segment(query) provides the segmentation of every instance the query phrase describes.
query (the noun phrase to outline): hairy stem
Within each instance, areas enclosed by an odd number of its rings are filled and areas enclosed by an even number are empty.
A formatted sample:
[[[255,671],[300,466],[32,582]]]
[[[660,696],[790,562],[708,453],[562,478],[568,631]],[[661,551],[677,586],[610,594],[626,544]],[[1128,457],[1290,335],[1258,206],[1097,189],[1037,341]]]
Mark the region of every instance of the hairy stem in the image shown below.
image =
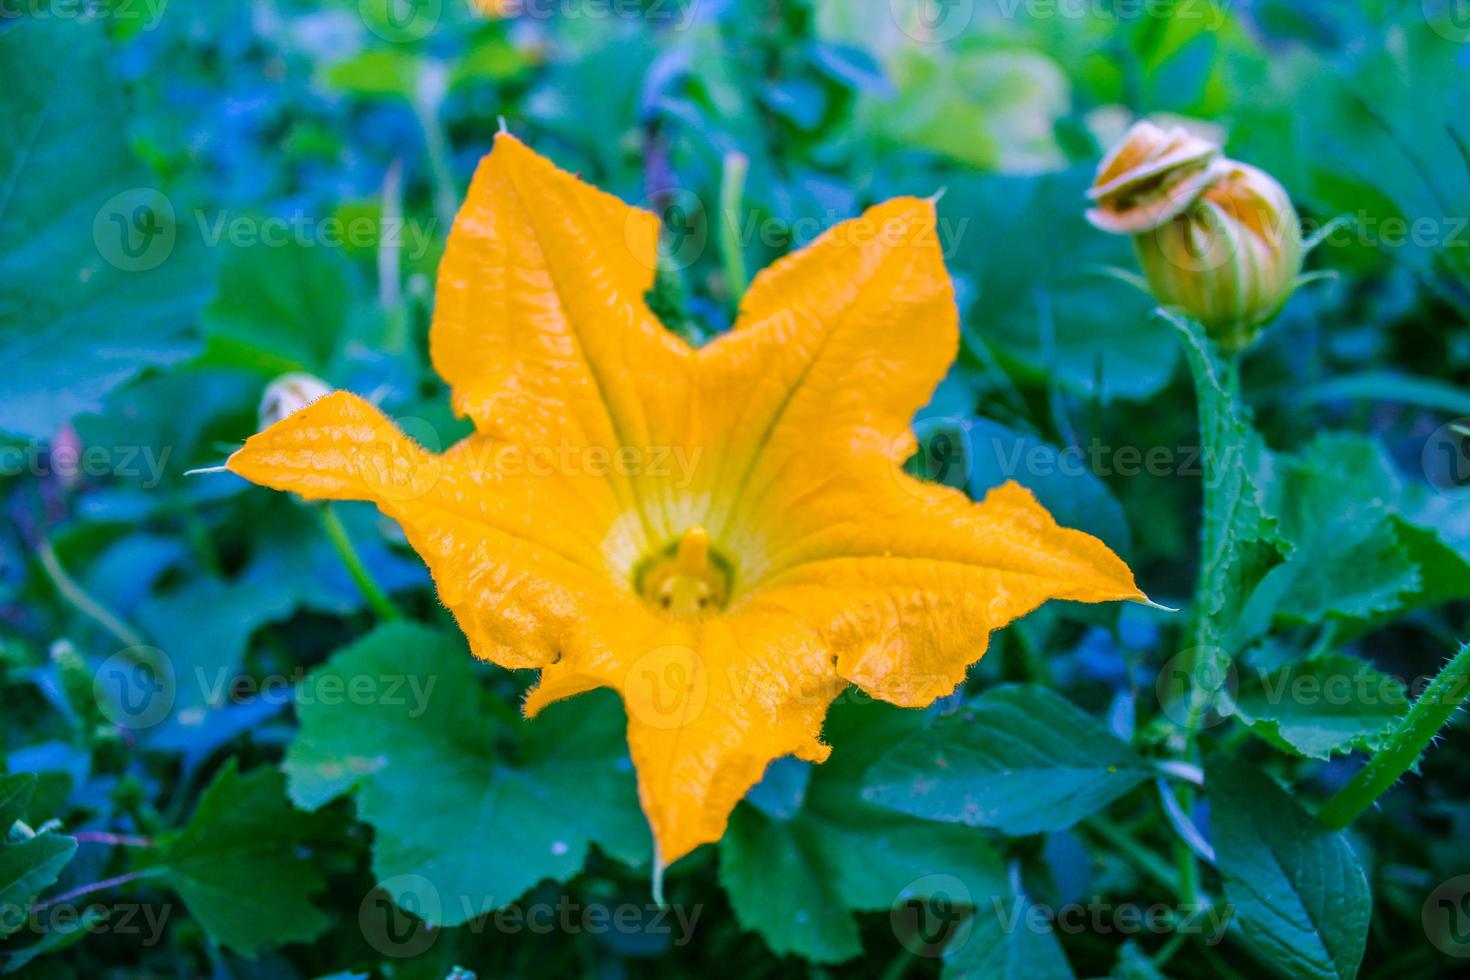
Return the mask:
[[[1318,820],[1331,829],[1343,829],[1381,796],[1410,768],[1470,694],[1470,645],[1466,645],[1438,674],[1400,722],[1384,745],[1355,777],[1326,803],[1318,813]]]
[[[1224,585],[1217,580],[1218,563],[1213,560],[1220,547],[1219,535],[1225,532],[1225,523],[1216,512],[1222,503],[1215,478],[1206,478],[1202,490],[1202,510],[1204,533],[1201,543],[1199,576],[1192,617],[1191,676],[1197,678],[1190,685],[1186,719],[1183,726],[1181,755],[1184,762],[1197,766],[1200,761],[1196,738],[1214,693],[1199,682],[1200,658],[1216,648],[1216,641],[1228,626],[1213,621],[1200,607],[1206,598],[1217,594]],[[1173,844],[1179,877],[1179,898],[1187,904],[1198,902],[1200,873],[1196,853],[1181,839]],[[1195,382],[1199,397],[1201,449],[1208,466],[1220,465],[1221,447],[1210,445],[1210,428],[1205,421],[1204,391],[1207,380],[1192,357],[1188,362],[1196,372]],[[1240,353],[1232,352],[1225,367],[1225,386],[1232,397],[1239,398]],[[1181,813],[1192,813],[1196,795],[1193,786],[1186,785],[1178,792],[1177,803]]]

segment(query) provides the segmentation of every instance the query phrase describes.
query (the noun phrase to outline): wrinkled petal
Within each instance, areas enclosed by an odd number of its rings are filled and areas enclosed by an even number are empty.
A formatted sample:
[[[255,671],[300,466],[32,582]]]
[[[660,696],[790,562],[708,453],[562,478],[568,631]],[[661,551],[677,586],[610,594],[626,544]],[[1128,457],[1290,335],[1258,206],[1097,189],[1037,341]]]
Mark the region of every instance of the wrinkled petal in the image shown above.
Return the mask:
[[[874,459],[866,466],[848,465],[834,472],[808,472],[812,485],[793,478],[776,499],[774,512],[784,516],[766,541],[770,561],[744,602],[755,609],[776,602],[817,624],[831,648],[839,674],[873,696],[902,706],[921,707],[953,691],[985,650],[989,634],[1051,599],[1097,602],[1115,600],[1147,601],[1124,562],[1095,537],[1059,526],[1027,490],[1013,482],[994,489],[978,504],[954,489],[917,481],[892,465]]]
[[[451,609],[477,655],[508,667],[537,667],[555,658],[567,631],[580,622],[579,609],[612,594],[608,552],[617,549],[605,543],[614,506],[603,480],[574,480],[555,474],[534,476],[490,460],[488,443],[468,439],[441,456],[429,452],[407,437],[378,409],[355,395],[337,391],[249,439],[227,462],[232,471],[253,482],[313,499],[369,500],[401,525],[411,545],[429,566],[442,601]]]
[[[690,348],[658,323],[643,298],[653,284],[657,265],[658,219],[560,170],[503,132],[477,171],[450,236],[439,273],[430,345],[434,367],[451,386],[453,405],[485,434],[557,454],[580,468],[606,468],[625,510],[645,521],[654,540],[671,533],[657,521],[666,481],[651,471],[651,457],[677,444],[691,407]],[[623,449],[642,455],[635,466],[603,465],[602,460]]]
[[[901,197],[830,229],[810,246],[779,261],[757,277],[745,299],[736,328],[701,351],[703,436],[717,441],[719,466],[707,472],[718,507],[709,522],[734,551],[743,548],[743,527],[767,508],[766,491],[788,466],[810,458],[838,460],[854,452],[874,451],[902,459],[913,445],[908,426],[915,412],[926,404],[957,352],[959,332],[952,286],[943,264],[932,200]]]
[[[733,807],[761,777],[769,761],[792,754],[811,761],[824,761],[831,750],[818,740],[827,707],[847,684],[836,675],[823,637],[797,614],[770,603],[763,608],[695,623],[675,622],[608,609],[589,617],[586,630],[565,651],[562,660],[543,669],[541,683],[529,694],[525,708],[530,715],[553,701],[597,687],[617,688],[627,709],[629,749],[637,771],[640,799],[652,827],[660,862],[670,864],[699,845],[720,839]]]

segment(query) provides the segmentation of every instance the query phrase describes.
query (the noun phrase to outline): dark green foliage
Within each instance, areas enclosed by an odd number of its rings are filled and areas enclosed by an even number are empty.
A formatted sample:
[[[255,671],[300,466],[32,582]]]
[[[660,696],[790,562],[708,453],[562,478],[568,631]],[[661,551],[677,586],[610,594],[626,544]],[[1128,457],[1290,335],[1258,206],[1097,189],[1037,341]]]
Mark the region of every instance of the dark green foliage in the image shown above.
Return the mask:
[[[1470,775],[1462,714],[1467,654],[1430,685],[1470,632],[1470,33],[1455,2],[966,3],[731,0],[525,3],[505,21],[475,17],[466,0],[0,3],[0,876],[0,969],[28,976],[443,977],[679,976],[1377,978],[1460,974],[1470,960]],[[827,764],[779,760],[735,812],[725,838],[673,865],[654,905],[650,846],[615,696],[591,691],[525,722],[518,711],[531,677],[474,662],[399,530],[367,506],[334,508],[362,565],[403,618],[385,625],[334,547],[323,511],[210,469],[254,431],[262,389],[284,371],[307,371],[373,399],[434,450],[465,433],[428,361],[435,273],[458,201],[501,124],[555,161],[664,220],[666,245],[649,305],[669,328],[698,343],[732,326],[745,279],[833,223],[895,194],[934,195],[964,327],[959,362],[917,421],[912,473],[977,496],[1010,478],[1125,557],[1161,608],[1049,605],[999,634],[960,690],[927,710],[903,710],[845,693],[829,716]],[[1084,193],[1099,157],[1133,114],[1177,113],[1218,131],[1229,153],[1280,178],[1312,230],[1345,216],[1307,261],[1337,278],[1304,286],[1243,359],[1223,359],[1190,323],[1153,315],[1127,242],[1087,226]]]

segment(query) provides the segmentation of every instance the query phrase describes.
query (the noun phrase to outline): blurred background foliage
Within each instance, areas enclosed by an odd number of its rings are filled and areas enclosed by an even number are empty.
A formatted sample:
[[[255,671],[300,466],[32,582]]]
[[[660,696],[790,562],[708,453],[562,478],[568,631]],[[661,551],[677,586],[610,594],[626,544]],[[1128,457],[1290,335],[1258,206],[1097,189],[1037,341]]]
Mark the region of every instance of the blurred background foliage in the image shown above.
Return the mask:
[[[1238,716],[1203,737],[1317,800],[1341,786],[1398,710],[1355,703],[1335,718],[1283,716],[1252,679],[1334,665],[1410,679],[1432,674],[1466,637],[1470,536],[1465,448],[1448,424],[1470,414],[1470,33],[1453,2],[932,3],[927,0],[662,0],[513,2],[38,0],[0,19],[0,356],[4,362],[0,554],[0,751],[15,819],[77,835],[74,855],[12,839],[0,856],[58,895],[124,875],[116,888],[83,893],[112,911],[112,924],[4,927],[6,967],[53,975],[445,977],[457,963],[492,974],[992,975],[1241,976],[1256,970],[1235,939],[1004,930],[977,911],[967,953],[938,958],[889,912],[908,881],[943,870],[980,901],[1177,903],[1169,868],[1177,830],[1145,781],[1066,819],[967,826],[942,812],[881,808],[883,752],[960,717],[1007,732],[1027,718],[994,691],[960,713],[964,691],[929,713],[844,704],[834,712],[830,766],[779,763],[736,814],[729,837],[672,869],[669,901],[703,909],[693,943],[650,929],[544,936],[413,905],[414,885],[384,885],[403,908],[444,924],[420,951],[373,933],[377,881],[425,875],[449,903],[455,877],[496,882],[495,902],[646,903],[648,867],[614,701],[597,698],[524,726],[513,711],[527,679],[470,662],[401,533],[369,508],[335,509],[367,570],[417,624],[381,631],[316,509],[206,473],[253,431],[263,386],[294,370],[374,398],[437,449],[465,433],[426,357],[434,274],[458,200],[501,126],[592,183],[664,216],[668,249],[651,301],[669,327],[697,341],[729,328],[748,275],[869,204],[900,193],[935,195],[964,322],[962,357],[919,421],[921,472],[977,493],[1012,476],[1033,488],[1061,521],[1094,532],[1128,558],[1155,599],[1184,607],[1194,591],[1201,489],[1195,398],[1176,333],[1114,269],[1134,267],[1128,244],[1086,225],[1083,196],[1101,152],[1139,115],[1186,118],[1283,182],[1311,230],[1347,216],[1308,261],[1334,277],[1300,290],[1245,363],[1241,394],[1263,439],[1242,453],[1292,544],[1246,637]],[[1155,680],[1185,642],[1182,615],[1056,606],[998,635],[969,690],[1007,681],[1046,687],[1050,738],[1117,742],[1125,768],[1180,736]],[[1349,836],[1374,888],[1363,975],[1427,975],[1463,964],[1425,937],[1424,896],[1470,868],[1470,790],[1462,725]],[[406,669],[455,689],[420,719],[292,702],[290,686],[332,659],[327,671]],[[129,716],[100,681],[119,656],[129,670],[171,671],[170,696],[157,717]],[[127,902],[174,909],[157,943],[116,926]],[[1296,963],[1300,975],[1351,976],[1328,939],[1327,958]],[[317,786],[309,777],[366,757],[370,776]],[[370,759],[389,740],[418,754],[377,772]],[[1121,455],[1124,447],[1165,447],[1162,470]]]

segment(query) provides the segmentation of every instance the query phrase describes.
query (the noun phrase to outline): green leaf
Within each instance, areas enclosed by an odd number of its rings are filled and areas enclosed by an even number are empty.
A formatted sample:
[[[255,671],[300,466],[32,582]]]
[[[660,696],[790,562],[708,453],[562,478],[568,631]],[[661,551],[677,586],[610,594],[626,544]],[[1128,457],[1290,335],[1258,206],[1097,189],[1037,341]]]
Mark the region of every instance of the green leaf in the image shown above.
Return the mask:
[[[864,100],[873,127],[879,135],[902,147],[924,147],[949,156],[977,170],[1032,172],[1053,169],[1066,163],[1054,134],[1054,122],[1069,111],[1068,82],[1059,65],[1040,51],[967,49],[954,50],[942,45],[923,45],[904,51],[890,66],[898,89],[897,100],[885,94]]]
[[[1029,489],[1062,525],[1089,532],[1126,557],[1131,545],[1131,534],[1125,510],[1100,478],[1089,467],[1080,453],[1070,453],[987,419],[976,419],[966,433],[973,461],[968,488],[971,496],[980,500],[988,490],[1012,479]]]
[[[414,98],[423,61],[419,58],[401,50],[369,50],[331,66],[324,72],[324,81],[329,86],[358,96],[379,97],[398,97],[410,102]]]
[[[461,638],[416,625],[399,622],[382,627],[341,651],[300,685],[297,701],[302,730],[289,749],[285,765],[294,801],[313,809],[342,794],[354,793],[360,817],[375,828],[373,869],[390,896],[415,895],[423,918],[432,925],[455,925],[509,903],[543,879],[567,880],[579,872],[592,843],[631,865],[649,859],[649,834],[638,804],[623,730],[624,719],[611,692],[596,692],[548,709],[533,722],[520,723],[511,709],[483,690]]]
[[[451,78],[451,87],[478,82],[502,82],[520,75],[533,64],[533,57],[527,50],[517,46],[503,36],[491,35],[476,39],[465,55],[454,63]]]
[[[1055,693],[1036,685],[1009,685],[989,690],[956,714],[942,717],[894,745],[867,773],[862,796],[869,801],[928,820],[994,827],[1014,836],[1062,830],[1111,803],[1151,774],[1147,763],[1097,721]]]
[[[337,249],[294,243],[278,246],[262,244],[229,249],[222,263],[216,295],[202,313],[201,326],[208,345],[203,363],[236,367],[271,376],[298,370],[324,374],[352,314],[349,268]]]
[[[6,284],[0,303],[0,372],[6,377],[6,396],[0,400],[0,430],[45,440],[75,414],[98,409],[104,396],[148,367],[172,364],[191,355],[196,345],[186,332],[202,299],[206,280],[172,203],[154,185],[157,181],[135,163],[125,137],[128,111],[122,87],[111,78],[103,19],[43,18],[8,19],[0,33],[0,62],[6,66],[6,84],[0,88],[0,280]],[[85,151],[79,152],[78,133],[85,133]]]
[[[1460,519],[1452,500],[1406,483],[1377,441],[1349,434],[1328,434],[1318,438],[1294,457],[1278,457],[1268,505],[1280,514],[1280,530],[1292,545],[1291,557],[1268,575],[1251,601],[1250,631],[1258,636],[1270,625],[1269,616],[1299,623],[1317,623],[1329,616],[1369,623],[1391,617],[1413,607],[1470,596],[1470,542],[1448,540],[1439,525]]]
[[[1234,704],[1235,714],[1254,731],[1280,747],[1311,758],[1326,759],[1334,753],[1377,749],[1393,726],[1407,712],[1408,696],[1402,684],[1357,658],[1331,654],[1281,668],[1242,686]]]
[[[1470,416],[1470,393],[1460,386],[1437,380],[1383,370],[1340,375],[1290,394],[1293,405],[1303,408],[1340,400],[1360,400],[1374,402],[1395,402],[1438,411],[1454,416]]]
[[[198,575],[174,591],[149,597],[136,609],[137,620],[164,655],[156,671],[143,674],[107,672],[102,687],[120,698],[109,717],[143,732],[143,739],[151,748],[185,750],[198,742],[213,713],[230,707],[231,684],[237,677],[252,635],[264,624],[286,618],[299,604],[290,577],[230,582]]]
[[[783,820],[746,803],[738,807],[720,844],[720,877],[742,926],[758,931],[776,954],[797,954],[815,962],[836,963],[860,954],[863,950],[853,912],[895,909],[905,902],[941,895],[948,899],[956,888],[980,901],[1007,888],[1003,864],[980,832],[968,828],[936,826],[863,801],[862,774],[884,749],[922,723],[922,715],[882,705],[845,702],[833,708],[825,729],[834,749],[830,762],[812,768],[800,808]]]
[[[1272,779],[1252,766],[1217,755],[1206,763],[1206,789],[1210,804],[1210,828],[1226,896],[1244,937],[1274,970],[1286,978],[1349,980],[1355,976],[1363,954],[1371,908],[1371,897],[1366,876],[1344,835],[1324,828]]]
[[[1390,29],[1369,30],[1349,57],[1304,64],[1311,72],[1282,127],[1261,136],[1277,144],[1296,145],[1304,180],[1298,184],[1320,214],[1352,214],[1362,230],[1348,242],[1361,241],[1422,273],[1438,271],[1459,279],[1462,290],[1470,265],[1464,251],[1464,231],[1453,217],[1470,213],[1470,166],[1465,165],[1470,98],[1463,81],[1463,35],[1454,4],[1425,4],[1420,8],[1405,7]],[[1439,232],[1428,236],[1408,231],[1426,220]],[[1295,139],[1283,137],[1282,128],[1296,126]],[[1451,22],[1431,23],[1431,8],[1436,15]],[[1396,233],[1390,221],[1403,222]]]
[[[11,935],[24,926],[30,905],[38,894],[53,884],[76,851],[77,843],[72,837],[46,832],[24,839],[9,842],[0,837],[0,937]]]
[[[302,854],[304,840],[309,837],[317,821],[292,807],[285,793],[285,776],[277,770],[261,767],[241,776],[233,758],[220,770],[204,793],[185,828],[161,840],[156,848],[138,852],[137,867],[157,875],[178,893],[192,916],[214,941],[252,959],[262,948],[313,939],[327,927],[328,919],[309,897],[321,891],[325,882],[310,857]]]
[[[39,893],[52,885],[75,852],[77,844],[73,838],[49,832],[28,836],[29,831],[18,831],[17,839],[11,840],[10,835],[14,825],[25,817],[38,783],[37,776],[32,772],[0,775],[0,937],[11,935],[23,926],[30,904]]]
[[[4,974],[16,973],[39,957],[62,951],[94,933],[110,917],[110,911],[101,905],[88,905],[74,918],[69,917],[58,918],[38,940],[30,945],[10,953],[5,962]]]
[[[34,773],[23,772],[10,774],[0,775],[0,840],[4,839],[16,821],[23,819],[26,813],[37,784],[37,777]]]
[[[1398,609],[1405,597],[1419,590],[1420,572],[1401,539],[1388,501],[1397,494],[1396,482],[1372,443],[1350,436],[1327,436],[1317,440],[1296,458],[1280,461],[1280,475],[1272,489],[1273,503],[1281,518],[1281,531],[1294,547],[1289,561],[1274,571],[1268,588],[1279,591],[1276,614],[1300,622],[1315,623],[1329,615],[1366,619]]]
[[[1053,384],[1097,400],[1147,398],[1166,386],[1179,357],[1167,325],[1148,315],[1154,303],[1148,296],[1104,273],[1105,266],[1132,268],[1136,261],[1126,240],[1097,232],[1083,219],[1085,194],[1093,175],[1089,166],[1039,176],[961,177],[951,182],[938,204],[941,233],[964,247],[954,247],[950,267],[972,280],[979,295],[972,315],[979,332],[965,336],[967,346],[982,342],[992,347],[1009,367],[1038,384]]]
[[[1035,914],[1034,908],[1022,892],[1013,891],[1004,899],[983,903],[977,908],[966,930],[958,933],[945,950],[943,980],[1008,980],[1015,977],[1030,980],[1070,980],[1075,976],[1049,922]]]

